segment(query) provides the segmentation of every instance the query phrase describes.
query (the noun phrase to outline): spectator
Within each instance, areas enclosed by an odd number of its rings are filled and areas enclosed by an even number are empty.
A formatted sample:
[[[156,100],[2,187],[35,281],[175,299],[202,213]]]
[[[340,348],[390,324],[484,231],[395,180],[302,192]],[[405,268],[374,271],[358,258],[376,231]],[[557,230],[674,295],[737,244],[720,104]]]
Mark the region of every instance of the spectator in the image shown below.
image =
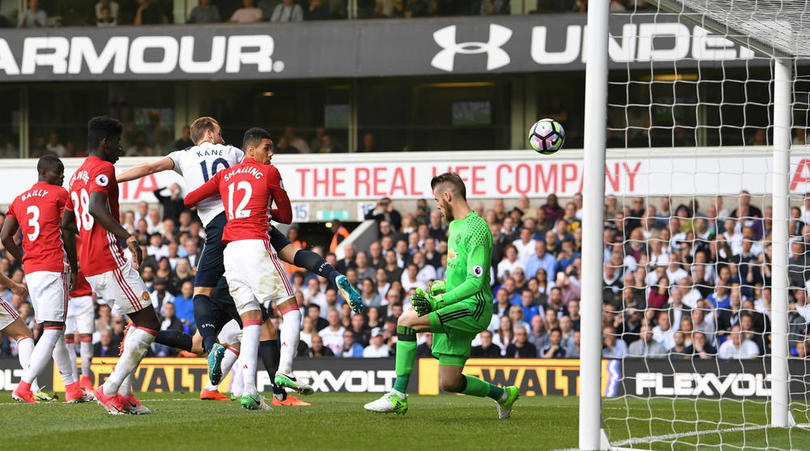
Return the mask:
[[[382,331],[378,326],[371,331],[370,343],[363,351],[363,357],[368,358],[380,358],[389,356],[389,348],[384,344]]]
[[[18,20],[18,28],[39,28],[47,26],[47,15],[45,11],[39,8],[39,0],[28,0],[28,8],[23,11]]]
[[[753,359],[759,355],[759,350],[756,344],[743,335],[740,325],[736,325],[732,327],[729,339],[724,342],[718,350],[718,358],[723,359],[733,359],[737,360],[748,359]]]
[[[155,278],[154,289],[150,294],[150,299],[153,306],[156,311],[162,311],[162,307],[165,303],[170,302],[175,298],[168,290],[168,284],[169,282],[167,278],[160,277],[156,279]]]
[[[139,6],[136,12],[134,21],[134,25],[150,25],[165,24],[169,22],[157,3],[152,3],[152,0],[137,0]]]
[[[423,339],[424,341],[417,346],[417,357],[422,358],[433,358],[432,350],[433,340],[433,333],[429,332],[417,334],[417,340]]]
[[[687,349],[685,341],[685,333],[679,330],[673,334],[673,346],[669,350],[671,358],[677,359],[678,358],[685,358],[691,355],[686,352]]]
[[[194,146],[194,144],[190,137],[190,129],[188,125],[185,125],[182,130],[182,135],[174,144],[174,150],[184,150],[190,147]],[[201,7],[197,5],[191,14],[193,15],[195,10]],[[203,0],[203,3],[207,1],[210,5],[210,0]],[[216,6],[211,5],[211,7],[216,8]],[[197,23],[197,22],[189,22],[192,23]],[[218,16],[218,10],[217,12],[217,18]],[[198,22],[201,23],[205,22]]]
[[[376,269],[369,265],[368,255],[362,251],[357,254],[355,260],[355,267],[357,274],[358,279],[363,280],[367,279],[372,280],[376,277]]]
[[[100,23],[104,16],[102,11],[105,7],[109,9],[109,17],[115,25],[119,16],[119,5],[116,1],[106,0],[99,0],[95,5],[95,16],[97,20]]]
[[[286,139],[289,145],[297,149],[299,153],[310,153],[310,148],[306,141],[296,135],[294,127],[289,125],[284,128],[283,136],[282,137]]]
[[[271,22],[299,22],[304,20],[304,14],[301,5],[295,4],[293,0],[282,0],[282,3],[276,6],[271,17]]]
[[[212,0],[200,0],[200,4],[194,7],[189,15],[188,23],[193,24],[218,23],[222,22],[220,12],[217,6],[212,4]],[[175,143],[175,149],[181,150],[194,145],[190,138],[189,126],[185,126],[183,129],[183,138],[179,140]]]
[[[337,220],[332,221],[331,229],[333,234],[332,239],[330,243],[329,252],[334,253],[336,252],[340,243],[344,240],[349,237],[349,233],[347,229],[342,225],[341,221]]]
[[[562,333],[559,328],[555,328],[549,331],[549,342],[540,352],[540,357],[545,358],[566,358],[566,349],[561,345]]]
[[[328,326],[320,330],[319,334],[323,341],[324,346],[332,350],[333,354],[339,355],[343,346],[343,334],[345,330],[340,321],[340,316],[336,310],[332,310],[327,313]]]
[[[61,158],[65,156],[66,149],[64,145],[59,142],[59,135],[55,132],[50,132],[49,135],[48,142],[46,145],[46,151],[57,156]]]
[[[111,329],[103,329],[100,333],[100,339],[94,346],[94,357],[119,357],[119,342],[113,342]]]
[[[364,219],[374,219],[379,224],[383,221],[387,221],[390,223],[394,230],[400,230],[402,223],[402,216],[394,207],[390,198],[384,197],[378,202],[373,210],[371,210],[366,214]]]
[[[515,331],[515,342],[507,346],[505,357],[510,358],[537,358],[537,348],[532,343],[528,341],[528,335],[527,328],[520,327]]]
[[[667,349],[653,338],[653,330],[649,323],[644,322],[641,327],[640,338],[629,345],[628,350],[628,356],[651,358],[663,357],[667,355]]]
[[[375,283],[372,279],[366,278],[362,280],[362,286],[361,295],[363,302],[366,306],[374,306],[378,307],[382,305],[382,299],[378,292],[376,288]]]
[[[117,19],[113,16],[109,7],[105,6],[101,8],[101,15],[97,19],[97,27],[109,27],[117,25]]]
[[[675,345],[675,338],[674,340],[675,329],[671,327],[670,317],[668,311],[660,311],[657,315],[657,324],[653,329],[653,336],[654,340],[663,345],[667,350],[671,350]]]
[[[471,348],[470,356],[476,358],[498,358],[502,357],[500,347],[493,343],[493,336],[492,332],[488,330],[485,330],[479,333],[480,340],[480,344]],[[533,342],[528,344],[533,345]],[[535,353],[536,355],[536,348]]]
[[[153,191],[153,193],[163,207],[163,219],[172,219],[176,224],[179,220],[180,213],[185,210],[180,187],[177,183],[174,183],[166,188],[160,188]],[[161,193],[168,189],[168,196]],[[167,233],[172,231],[163,231]]]
[[[176,316],[181,320],[188,322],[190,324],[194,324],[193,287],[193,281],[187,280],[181,285],[180,294],[171,302],[174,304]]]
[[[364,349],[362,345],[356,342],[354,333],[350,330],[345,330],[343,333],[343,345],[338,356],[341,357],[362,358],[364,353]]]
[[[307,352],[307,356],[311,358],[316,357],[334,357],[335,355],[333,351],[328,347],[324,346],[323,339],[317,334],[311,335],[311,345]]]
[[[261,22],[262,18],[262,10],[253,6],[253,0],[242,0],[243,7],[236,10],[231,17],[229,21],[231,23],[240,23],[240,24]]]
[[[514,341],[514,329],[512,321],[508,315],[503,315],[500,319],[499,327],[493,337],[493,343],[501,349],[501,355],[504,355],[507,347]]]
[[[555,223],[564,216],[564,210],[560,206],[558,202],[556,194],[552,193],[547,197],[547,202],[542,207],[543,211],[544,209],[546,219],[551,223]]]
[[[480,7],[480,15],[484,16],[493,15],[498,15],[509,14],[510,9],[509,5],[509,1],[505,0],[481,0]]]

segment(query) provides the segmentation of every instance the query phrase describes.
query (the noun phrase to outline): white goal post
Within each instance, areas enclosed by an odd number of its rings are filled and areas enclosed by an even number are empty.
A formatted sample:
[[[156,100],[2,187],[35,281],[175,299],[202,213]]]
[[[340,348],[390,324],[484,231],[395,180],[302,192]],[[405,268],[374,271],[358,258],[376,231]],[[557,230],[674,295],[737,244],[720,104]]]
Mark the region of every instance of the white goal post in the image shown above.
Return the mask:
[[[650,16],[658,12],[678,15],[677,21],[691,22],[702,29],[756,52],[760,60],[771,59],[771,96],[766,106],[771,115],[768,127],[772,132],[771,195],[767,203],[772,209],[771,250],[770,359],[762,359],[770,376],[770,394],[768,400],[757,405],[768,411],[762,424],[751,424],[744,418],[740,428],[728,427],[727,433],[796,426],[791,411],[789,360],[789,322],[788,318],[790,238],[789,225],[791,216],[790,189],[792,128],[794,119],[794,71],[797,59],[810,56],[810,3],[803,0],[650,0],[655,6]],[[611,2],[604,0],[588,1],[585,93],[583,214],[581,356],[579,420],[579,449],[615,449],[610,434],[605,431],[602,405],[603,295],[603,268],[606,263],[603,227],[605,220],[605,155],[609,126],[609,76],[612,63],[609,57]],[[652,447],[651,443],[678,439],[693,433],[661,435],[651,441],[645,441],[648,437],[633,437],[627,422],[633,440],[622,440],[620,445]],[[745,447],[745,435],[742,442],[707,446]],[[673,127],[668,131],[675,135],[679,127],[673,115]],[[696,155],[698,144],[683,149]],[[695,105],[696,115],[704,114],[699,105]],[[702,431],[696,426],[694,435],[702,435]],[[695,414],[698,415],[698,401],[694,401]],[[677,79],[679,69],[676,64],[673,68]],[[632,82],[628,63],[628,85]],[[768,443],[765,448],[781,446]],[[650,72],[655,61],[650,61]]]

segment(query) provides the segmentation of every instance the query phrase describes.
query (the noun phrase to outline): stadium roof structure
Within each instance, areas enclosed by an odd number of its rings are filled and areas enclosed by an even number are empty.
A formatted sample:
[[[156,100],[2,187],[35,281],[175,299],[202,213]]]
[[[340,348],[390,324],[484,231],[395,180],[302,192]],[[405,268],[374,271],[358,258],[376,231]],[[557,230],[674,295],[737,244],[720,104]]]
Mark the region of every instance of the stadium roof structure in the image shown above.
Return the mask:
[[[776,57],[810,57],[810,0],[650,0],[664,10],[680,14],[684,18],[737,43],[769,56]]]

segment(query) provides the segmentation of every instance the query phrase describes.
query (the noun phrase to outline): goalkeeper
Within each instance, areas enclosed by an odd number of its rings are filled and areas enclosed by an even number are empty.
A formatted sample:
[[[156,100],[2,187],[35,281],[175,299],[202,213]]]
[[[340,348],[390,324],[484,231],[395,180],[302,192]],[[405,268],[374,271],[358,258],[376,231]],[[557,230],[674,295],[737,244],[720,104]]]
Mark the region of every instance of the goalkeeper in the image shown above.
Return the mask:
[[[439,380],[441,390],[480,397],[489,397],[496,402],[500,419],[510,417],[512,406],[519,396],[519,389],[514,386],[502,388],[472,376],[462,374],[463,367],[470,354],[472,341],[479,332],[488,329],[493,311],[493,298],[490,287],[490,271],[492,248],[492,236],[487,223],[470,208],[466,200],[466,187],[457,173],[445,173],[432,178],[431,185],[438,209],[449,224],[446,282],[434,282],[427,293],[420,289],[411,297],[413,309],[402,314],[398,320],[396,352],[396,381],[392,391],[381,398],[365,405],[366,409],[375,412],[405,414],[408,408],[406,390],[416,357],[416,333],[432,331],[434,335],[432,352],[439,360]]]

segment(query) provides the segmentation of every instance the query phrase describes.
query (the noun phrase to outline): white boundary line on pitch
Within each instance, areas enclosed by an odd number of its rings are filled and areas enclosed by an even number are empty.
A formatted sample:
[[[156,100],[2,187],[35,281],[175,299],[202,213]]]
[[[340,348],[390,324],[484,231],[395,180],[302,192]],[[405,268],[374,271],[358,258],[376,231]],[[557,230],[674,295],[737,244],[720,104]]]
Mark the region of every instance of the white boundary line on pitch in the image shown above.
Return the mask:
[[[197,401],[201,400],[198,398],[177,398],[173,399],[149,399],[143,400],[148,403],[157,402],[168,402]],[[5,405],[25,405],[25,403],[19,402],[1,402],[0,406]],[[65,404],[58,400],[54,402],[44,402],[40,404]]]
[[[777,429],[776,427],[767,425],[756,425],[752,426],[741,427],[711,430],[684,432],[686,433],[678,433],[640,438],[624,440],[613,443],[611,447],[615,446],[619,447],[627,445],[649,444],[662,441],[676,440],[682,438],[693,437],[702,435],[728,433],[753,431],[767,429]],[[803,424],[793,426],[800,428],[807,429],[809,425]],[[788,429],[786,428],[777,428],[780,429]]]

